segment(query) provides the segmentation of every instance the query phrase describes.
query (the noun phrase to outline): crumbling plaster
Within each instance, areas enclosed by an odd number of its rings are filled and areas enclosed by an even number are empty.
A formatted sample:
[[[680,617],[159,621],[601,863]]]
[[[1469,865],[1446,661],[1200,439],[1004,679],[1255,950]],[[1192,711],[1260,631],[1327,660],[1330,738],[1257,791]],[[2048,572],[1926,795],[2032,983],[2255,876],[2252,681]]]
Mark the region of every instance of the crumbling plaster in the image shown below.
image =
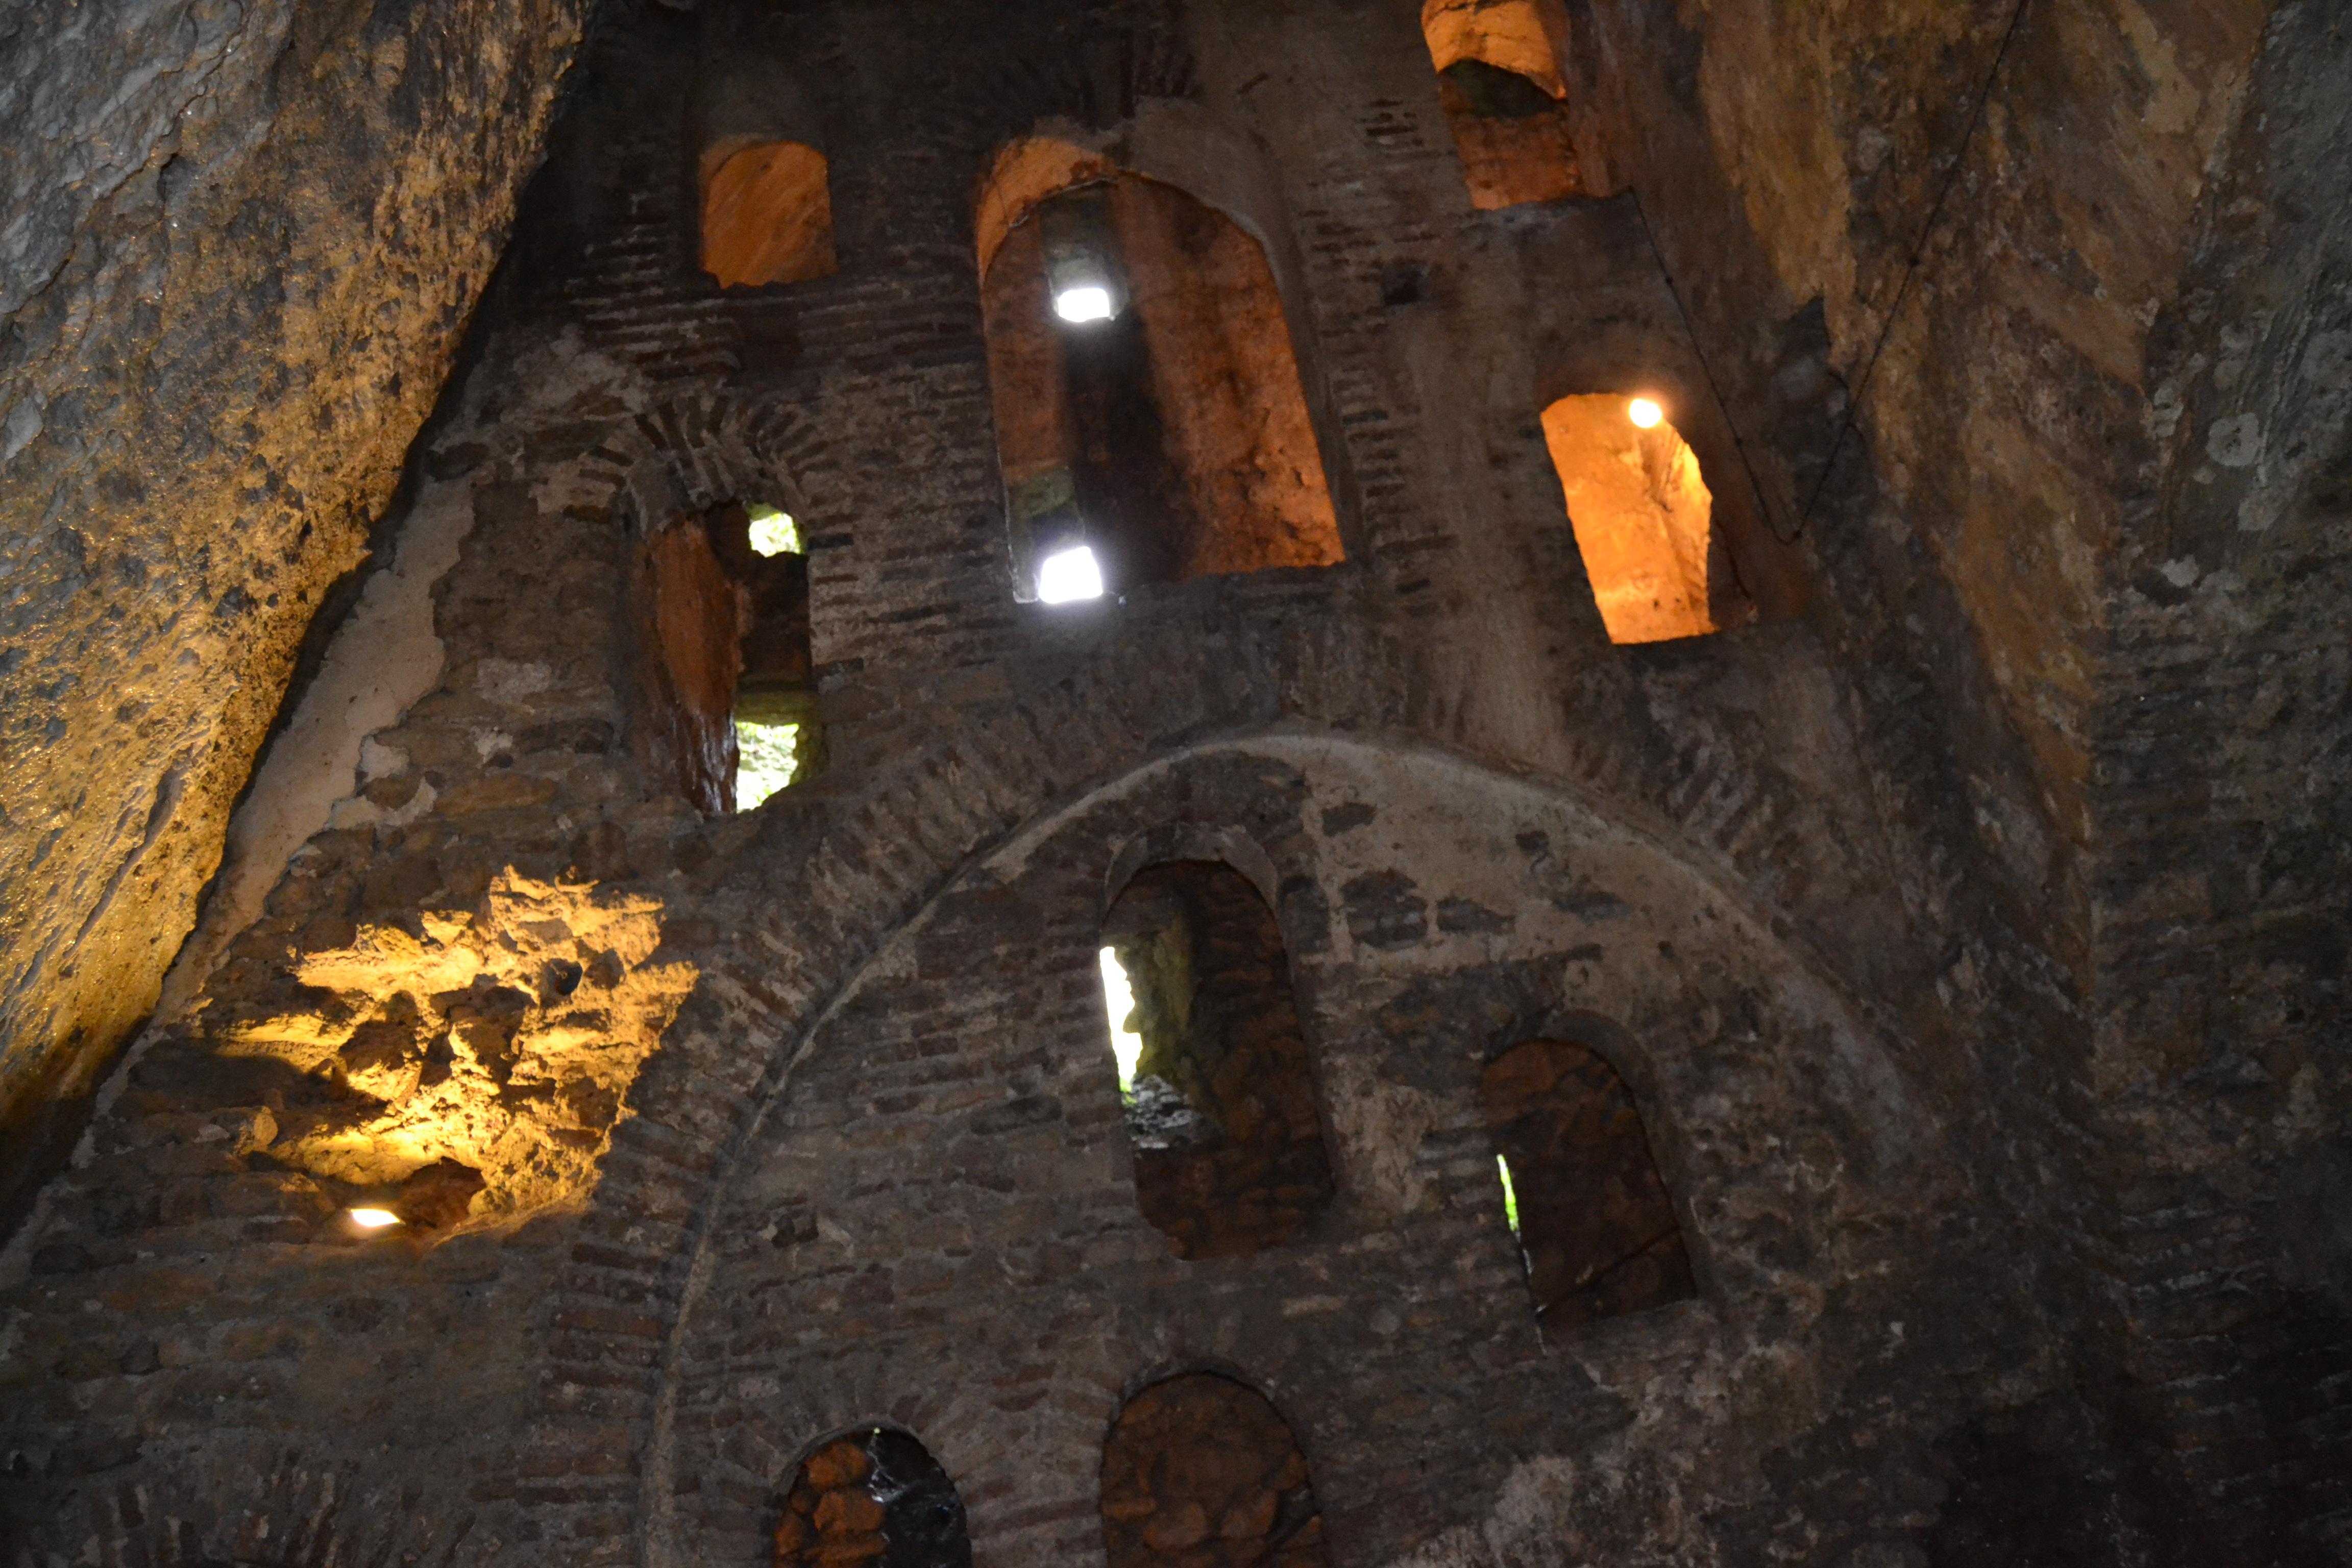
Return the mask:
[[[412,491],[380,548],[382,562],[367,576],[359,597],[334,629],[317,670],[302,687],[289,718],[268,747],[229,824],[218,882],[160,998],[154,1022],[167,1026],[184,1016],[228,941],[261,915],[263,901],[303,844],[325,828],[413,822],[436,803],[430,784],[389,812],[359,793],[374,779],[404,772],[409,760],[394,749],[368,745],[375,732],[389,730],[444,678],[446,649],[434,627],[434,589],[454,567],[476,519],[470,474],[439,478],[427,473]],[[486,384],[468,383],[474,397],[451,412],[440,445],[498,444],[500,421],[559,420],[608,402],[622,389],[644,390],[629,372],[568,336],[525,349],[505,389],[522,401],[482,411]],[[570,471],[535,476],[531,499],[542,512],[604,496],[565,493],[579,483]],[[506,683],[545,684],[536,666],[516,666]]]
[[[0,936],[12,958],[0,1007],[0,1119],[10,1188],[54,1158],[100,1068],[152,1004],[219,855],[225,828],[310,622],[332,584],[360,559],[499,250],[583,23],[574,0],[434,0],[405,6],[246,0],[114,0],[15,7],[0,25],[0,678],[7,762],[0,784]]]

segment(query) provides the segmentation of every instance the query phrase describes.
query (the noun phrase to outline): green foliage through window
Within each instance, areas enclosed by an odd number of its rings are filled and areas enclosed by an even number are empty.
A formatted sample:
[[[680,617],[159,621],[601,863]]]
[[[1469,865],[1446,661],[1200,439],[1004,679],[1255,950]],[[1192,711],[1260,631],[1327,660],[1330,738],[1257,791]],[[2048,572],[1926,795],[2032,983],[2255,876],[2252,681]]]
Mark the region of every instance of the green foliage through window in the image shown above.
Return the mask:
[[[738,810],[750,810],[793,783],[800,766],[798,723],[766,724],[737,720],[736,730],[739,755],[735,792]]]
[[[749,509],[750,541],[754,551],[764,557],[783,553],[798,554],[804,552],[796,521],[791,515],[772,507]]]

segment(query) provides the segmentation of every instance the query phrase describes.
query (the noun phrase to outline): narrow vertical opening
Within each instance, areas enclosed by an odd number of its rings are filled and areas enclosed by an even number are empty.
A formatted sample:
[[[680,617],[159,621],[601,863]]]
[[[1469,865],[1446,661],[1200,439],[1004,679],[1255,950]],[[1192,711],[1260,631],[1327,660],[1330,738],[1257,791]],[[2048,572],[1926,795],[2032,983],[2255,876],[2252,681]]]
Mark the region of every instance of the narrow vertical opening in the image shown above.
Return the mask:
[[[1581,194],[1583,184],[1565,104],[1568,89],[1559,66],[1568,21],[1557,0],[1426,0],[1422,15],[1423,31],[1438,76],[1441,104],[1456,143],[1474,207],[1491,210]]]
[[[963,1506],[952,1481],[920,1442],[909,1434],[888,1427],[873,1426],[854,1430],[820,1446],[800,1465],[777,1511],[773,1568],[970,1568],[972,1559]]]
[[[827,161],[816,149],[797,142],[730,138],[707,148],[701,159],[701,253],[703,268],[723,286],[785,284],[829,276],[835,268]]]
[[[735,578],[743,626],[740,643],[741,673],[735,695],[733,716],[739,758],[734,794],[735,809],[749,810],[812,773],[821,756],[821,731],[816,720],[811,655],[810,601],[806,554],[797,518],[772,503],[729,509],[726,514],[727,555]]]
[[[1338,524],[1275,277],[1259,241],[1228,216],[1173,186],[1118,171],[1073,149],[1057,161],[1034,144],[1008,150],[982,205],[983,313],[1019,595],[1055,604],[1200,576],[1334,563],[1342,558]]]
[[[1695,1281],[1673,1205],[1655,1165],[1638,1110],[1621,1077],[1598,1054],[1570,1042],[1538,1038],[1517,1045],[1490,1062],[1482,1078],[1483,1110],[1496,1149],[1500,1209],[1519,1247],[1536,1310],[1548,1325],[1565,1327],[1653,1307],[1696,1294]]]
[[[749,808],[807,776],[822,761],[822,731],[816,717],[812,673],[807,569],[795,520],[777,506],[728,502],[702,516],[675,518],[647,538],[639,553],[632,595],[636,623],[637,747],[652,792],[677,792],[708,814]]]
[[[1327,1562],[1323,1527],[1305,1457],[1286,1422],[1263,1395],[1234,1379],[1211,1373],[1187,1373],[1152,1384],[1126,1402],[1105,1440],[1100,1496],[1109,1568],[1322,1568]]]
[[[1327,1206],[1334,1189],[1307,1051],[1276,921],[1256,889],[1232,868],[1214,862],[1181,861],[1154,866],[1138,874],[1113,905],[1101,931],[1101,956],[1113,1061],[1119,1073],[1139,1210],[1187,1258],[1244,1256],[1293,1239]]]
[[[1540,423],[1562,487],[1566,508],[1604,626],[1612,643],[1641,643],[1704,635],[1718,629],[1710,607],[1713,498],[1695,453],[1672,423],[1661,399],[1638,393],[1562,397],[1546,408]]]

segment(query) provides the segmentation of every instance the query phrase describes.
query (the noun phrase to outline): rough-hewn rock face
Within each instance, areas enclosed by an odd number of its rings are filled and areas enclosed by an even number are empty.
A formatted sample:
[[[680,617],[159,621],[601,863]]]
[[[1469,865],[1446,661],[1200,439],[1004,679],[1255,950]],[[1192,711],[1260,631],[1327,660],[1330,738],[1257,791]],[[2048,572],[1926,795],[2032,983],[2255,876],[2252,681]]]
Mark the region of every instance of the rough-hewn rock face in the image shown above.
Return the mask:
[[[1210,1373],[1262,1389],[1292,1427],[1334,1563],[2265,1564],[2342,1557],[2352,1325],[2343,998],[2352,245],[2347,23],[2317,4],[2167,9],[2113,0],[1856,7],[1568,4],[1564,87],[1587,200],[1475,206],[1412,6],[817,5],[773,16],[772,58],[829,158],[836,271],[784,288],[723,290],[699,266],[695,113],[730,5],[614,6],[465,374],[448,386],[373,577],[259,777],[176,1002],[0,1268],[0,1520],[33,1561],[760,1563],[778,1554],[801,1463],[849,1434],[915,1434],[961,1496],[979,1563],[1101,1562],[1106,1503],[1144,1504],[1104,1458],[1136,1390]],[[1150,587],[1090,607],[1016,604],[976,258],[988,174],[1020,138],[1068,135],[1249,218],[1282,293],[1345,563]],[[1113,898],[1145,867],[1214,861],[1261,891],[1285,952],[1331,1195],[1252,1257],[1181,1258],[1137,1205],[1137,1145],[1106,1051],[1097,957]],[[824,768],[751,814],[706,815],[648,760],[647,641],[629,572],[669,531],[761,502],[796,515]],[[1639,647],[1608,642],[1539,421],[1559,398],[1638,391],[1667,402],[1713,500],[1712,636]],[[1629,1246],[1674,1220],[1688,1272],[1575,1324],[1537,1319],[1496,1186],[1487,1066],[1520,1041],[1576,1041],[1608,1113],[1550,1124],[1618,1194],[1596,1214]],[[1211,1507],[1152,1486],[1158,1551],[1202,1550]],[[1219,1542],[1296,1490],[1259,1474],[1218,1500]],[[854,1479],[833,1487],[835,1542],[874,1545]],[[407,1223],[363,1233],[338,1212],[366,1198]]]
[[[82,1102],[97,1070],[152,1005],[218,856],[226,818],[291,672],[297,647],[335,581],[359,560],[500,247],[583,19],[580,0],[297,5],[288,0],[122,0],[14,8],[0,31],[0,704],[7,764],[0,778],[0,941],[9,956],[0,1026],[0,1167],[50,1157],[58,1110]]]
[[[2317,1477],[2330,1402],[2286,1368],[2342,1357],[2352,1335],[2342,1242],[2301,1263],[2285,1234],[2333,1235],[2311,1205],[2344,1187],[2338,1137],[2347,1083],[2323,1045],[2343,1004],[2347,854],[2340,609],[2352,579],[2344,481],[2349,113],[2336,90],[2352,37],[2336,8],[2256,0],[2185,9],[2113,0],[1873,8],[1868,16],[1718,5],[1694,31],[1652,9],[1577,5],[1580,151],[1638,191],[1785,531],[1802,527],[1843,636],[1879,653],[1881,700],[1937,708],[1999,910],[1988,923],[2029,935],[2053,988],[1987,1044],[2015,1054],[2002,1120],[2027,1136],[2016,1173],[2080,1269],[2053,1274],[2066,1315],[2092,1326],[2095,1402],[2142,1441],[2132,1462],[2199,1500],[2205,1549],[2298,1552],[2300,1522],[2336,1508]],[[2032,1467],[2079,1441],[2059,1418],[2009,1429],[1988,1463]],[[1787,416],[1808,403],[1831,417],[1834,446],[1796,435]],[[1975,984],[1990,954],[1976,952],[1941,983]]]

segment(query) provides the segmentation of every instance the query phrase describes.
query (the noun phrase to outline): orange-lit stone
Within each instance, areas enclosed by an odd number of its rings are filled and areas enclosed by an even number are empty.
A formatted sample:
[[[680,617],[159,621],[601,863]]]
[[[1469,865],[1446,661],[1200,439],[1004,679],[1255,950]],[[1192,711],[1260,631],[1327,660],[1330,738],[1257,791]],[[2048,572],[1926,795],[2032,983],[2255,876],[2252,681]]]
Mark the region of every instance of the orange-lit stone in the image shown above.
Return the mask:
[[[1149,350],[1152,400],[1173,468],[1168,536],[1157,542],[1166,580],[1337,563],[1345,555],[1279,289],[1262,244],[1231,218],[1171,185],[1120,172],[1065,142],[1033,137],[1003,153],[979,205],[983,308],[1003,475],[1013,494],[1070,465],[1078,441],[1070,390],[1064,378],[1064,334],[1050,314],[1044,243],[1030,213],[1058,190],[1050,181],[1104,184],[1129,300]]]
[[[1450,84],[1441,84],[1441,93],[1474,207],[1484,212],[1583,194],[1580,165],[1569,132],[1567,111],[1561,108],[1522,118],[1483,118],[1462,106]]]
[[[1564,103],[1568,89],[1559,64],[1568,26],[1559,6],[1538,0],[1427,0],[1421,13],[1424,35],[1435,68],[1441,73],[1440,98],[1461,159],[1474,206],[1486,211],[1581,194],[1584,186]],[[1510,91],[1503,96],[1532,100],[1508,105],[1482,100],[1454,77],[1481,71]]]
[[[975,208],[975,226],[980,271],[984,279],[992,271],[998,252],[1009,235],[1041,200],[1088,182],[1108,179],[1118,173],[1117,166],[1103,155],[1055,137],[1029,136],[1010,142],[996,156]]]
[[[1425,0],[1421,21],[1435,68],[1441,72],[1465,59],[1475,59],[1528,79],[1555,99],[1565,96],[1566,87],[1557,62],[1566,19],[1556,12],[1549,16],[1533,0]]]
[[[1633,424],[1622,395],[1584,395],[1563,398],[1546,408],[1541,418],[1549,449],[1559,472],[1574,532],[1609,636],[1614,643],[1641,643],[1702,635],[1717,629],[1708,609],[1707,566],[1712,500],[1695,455],[1667,417],[1647,430]]]
[[[823,277],[835,271],[826,158],[801,142],[756,142],[724,153],[707,170],[703,184],[702,255],[704,268],[723,285],[783,284]]]

